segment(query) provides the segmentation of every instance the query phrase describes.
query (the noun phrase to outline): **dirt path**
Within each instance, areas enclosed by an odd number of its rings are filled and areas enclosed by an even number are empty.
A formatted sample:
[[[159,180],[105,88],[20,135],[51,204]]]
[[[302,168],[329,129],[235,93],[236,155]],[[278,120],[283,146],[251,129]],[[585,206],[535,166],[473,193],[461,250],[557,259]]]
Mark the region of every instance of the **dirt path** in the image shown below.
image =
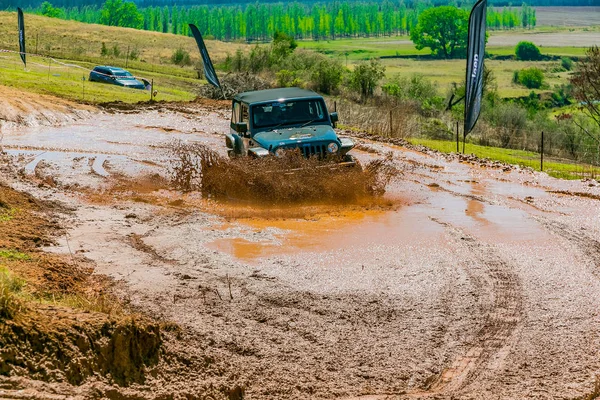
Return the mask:
[[[66,128],[7,131],[4,139],[17,169],[22,168],[26,176],[11,183],[41,197],[61,201],[73,212],[63,218],[72,250],[96,262],[96,272],[112,276],[124,283],[122,296],[149,315],[178,323],[183,329],[179,338],[166,344],[176,359],[162,365],[143,387],[114,390],[147,398],[159,398],[170,393],[197,399],[210,392],[215,398],[282,399],[360,398],[365,399],[452,398],[470,399],[577,398],[591,391],[600,366],[597,350],[600,345],[600,284],[598,272],[600,255],[600,185],[596,182],[566,182],[523,170],[486,169],[391,145],[364,140],[365,151],[354,151],[362,162],[391,150],[404,174],[390,185],[386,197],[394,207],[316,207],[303,218],[285,219],[286,209],[270,209],[277,219],[250,218],[252,206],[209,202],[167,190],[158,190],[138,177],[148,173],[165,174],[164,146],[173,138],[202,142],[222,152],[222,132],[227,130],[226,110],[198,105],[182,110],[153,109],[136,114],[102,114],[91,121],[80,121]],[[113,181],[122,176],[134,176],[133,192],[115,191]],[[91,169],[93,154],[107,155],[102,164],[109,176],[100,176]],[[50,150],[58,155],[27,170],[26,166],[41,152]],[[52,251],[67,252],[67,243],[61,238]],[[77,389],[81,394],[92,393],[92,382]],[[57,385],[44,383],[46,390],[60,391]]]

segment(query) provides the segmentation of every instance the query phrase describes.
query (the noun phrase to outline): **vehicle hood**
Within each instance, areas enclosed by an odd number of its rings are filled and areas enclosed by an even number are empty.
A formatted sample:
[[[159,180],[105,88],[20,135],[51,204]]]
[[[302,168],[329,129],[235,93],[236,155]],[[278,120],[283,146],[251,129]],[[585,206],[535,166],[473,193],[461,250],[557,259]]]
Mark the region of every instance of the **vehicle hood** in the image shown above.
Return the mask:
[[[265,149],[275,148],[283,146],[288,147],[305,143],[318,142],[335,142],[339,144],[339,140],[335,132],[331,126],[327,125],[315,125],[303,127],[284,127],[278,128],[272,131],[265,131],[257,133],[253,136],[253,140]]]
[[[127,79],[117,79],[116,81],[120,84],[124,86],[143,87],[145,87],[143,83],[137,80]]]

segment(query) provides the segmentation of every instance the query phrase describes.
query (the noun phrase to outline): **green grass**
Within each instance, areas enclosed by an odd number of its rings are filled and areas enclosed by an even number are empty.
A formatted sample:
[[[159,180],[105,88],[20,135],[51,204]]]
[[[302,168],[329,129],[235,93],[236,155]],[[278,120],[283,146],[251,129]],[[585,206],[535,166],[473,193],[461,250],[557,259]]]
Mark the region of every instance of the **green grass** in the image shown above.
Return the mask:
[[[26,261],[31,260],[31,258],[28,254],[20,252],[15,250],[5,249],[0,249],[0,259],[3,259],[13,261]]]
[[[66,66],[53,63],[48,68],[48,61],[39,57],[30,57],[26,70],[15,55],[9,55],[2,56],[2,63],[0,63],[0,84],[39,93],[54,95],[76,101],[84,101],[92,103],[99,103],[117,101],[132,103],[149,100],[151,94],[147,91],[123,88],[119,86],[87,81],[92,64],[67,60],[60,60],[65,64],[77,65],[83,67]],[[196,97],[194,91],[203,81],[186,77],[169,75],[164,73],[141,71],[132,68],[130,70],[134,75],[143,77],[154,81],[155,89],[159,93],[155,100],[180,101],[189,101]]]
[[[508,149],[484,146],[466,143],[465,150],[465,154],[472,154],[480,158],[485,158],[514,165],[519,165],[525,167],[529,167],[535,170],[540,170],[540,154],[528,151]],[[561,160],[551,159],[545,157],[544,162],[544,171],[555,178],[568,179],[580,179],[583,177],[596,176],[600,176],[600,167],[597,167],[585,164],[576,164]],[[416,138],[409,139],[410,143],[421,145],[446,153],[456,152],[456,142]],[[462,151],[462,142],[459,147]]]
[[[0,265],[0,319],[11,319],[23,309],[23,304],[20,298],[20,295],[25,285],[25,281],[22,279],[14,275],[5,267]]]
[[[17,209],[10,208],[6,209],[4,208],[0,208],[0,222],[7,222],[13,219],[13,218],[17,211]]]

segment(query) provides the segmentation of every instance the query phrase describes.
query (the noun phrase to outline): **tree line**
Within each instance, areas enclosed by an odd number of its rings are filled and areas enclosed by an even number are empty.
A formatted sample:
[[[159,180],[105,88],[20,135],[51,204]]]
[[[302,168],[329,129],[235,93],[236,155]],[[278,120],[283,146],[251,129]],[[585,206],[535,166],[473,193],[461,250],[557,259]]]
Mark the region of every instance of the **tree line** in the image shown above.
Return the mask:
[[[121,0],[107,0],[101,7],[95,6],[71,7],[65,8],[55,7],[47,1],[30,11],[44,15],[83,22],[126,27],[176,34],[189,35],[188,23],[195,23],[206,37],[227,41],[238,40],[245,40],[249,42],[270,40],[276,32],[281,32],[298,39],[324,40],[341,38],[406,35],[417,25],[419,15],[431,6],[424,3],[416,3],[413,8],[407,7],[404,2],[386,0],[382,2],[370,0],[359,2],[350,0],[309,4],[300,2],[282,3],[260,3],[230,6],[171,6],[138,8],[135,3]],[[535,9],[523,3],[523,7],[492,8],[488,10],[488,29],[511,29],[519,27],[530,28],[536,25]]]
[[[143,8],[151,6],[174,6],[172,5],[184,6],[203,5],[214,6],[229,5],[227,6],[240,5],[244,6],[248,4],[256,3],[256,0],[137,0],[136,3],[139,7]],[[459,7],[471,7],[476,0],[403,0],[403,3],[409,8],[415,8],[415,4],[424,3],[429,7],[444,5],[451,5]],[[529,0],[530,6],[598,6],[597,0]],[[39,7],[44,0],[0,0],[0,10],[8,10],[18,6],[23,8],[30,7]],[[54,5],[60,7],[80,7],[93,5],[100,6],[104,3],[104,0],[53,0]],[[501,7],[515,5],[519,3],[512,0],[494,0],[489,2],[489,6]],[[261,3],[278,3],[282,0],[261,0]],[[301,3],[309,5],[315,2],[315,0],[308,0]]]

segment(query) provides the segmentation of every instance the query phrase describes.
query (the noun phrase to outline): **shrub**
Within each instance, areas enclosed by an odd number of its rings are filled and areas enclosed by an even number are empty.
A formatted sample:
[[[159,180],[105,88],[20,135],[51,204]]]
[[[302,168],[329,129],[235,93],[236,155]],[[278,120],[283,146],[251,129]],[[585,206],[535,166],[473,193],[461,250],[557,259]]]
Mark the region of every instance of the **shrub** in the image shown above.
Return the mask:
[[[507,148],[510,143],[511,139],[519,133],[519,131],[525,127],[527,122],[527,111],[522,107],[514,103],[502,103],[490,109],[486,114],[486,118],[490,124],[496,128],[495,133],[501,147]]]
[[[373,95],[378,84],[385,75],[385,67],[377,59],[372,59],[368,62],[364,62],[356,65],[350,76],[349,86],[361,95],[363,100]]]
[[[323,58],[314,66],[311,72],[311,77],[310,77],[312,86],[318,91],[326,94],[330,94],[338,89],[343,77],[344,71],[344,67],[339,61]]]
[[[16,277],[4,267],[0,267],[0,320],[13,318],[23,307],[22,303],[18,296],[25,285],[25,281],[23,279]]]
[[[171,59],[172,63],[178,65],[182,66],[187,65],[191,65],[192,63],[191,61],[189,52],[181,48],[177,48],[174,52],[171,57]]]
[[[118,45],[115,44],[113,47],[112,52],[115,57],[119,57],[121,53],[119,48]]]
[[[415,100],[422,102],[437,95],[436,85],[421,74],[415,74],[408,78],[397,76],[389,83],[381,88],[387,94],[398,98],[405,99]]]
[[[138,49],[132,49],[129,54],[129,59],[134,60],[138,60],[139,58],[140,53]]]
[[[569,71],[572,69],[573,65],[573,61],[571,58],[567,57],[562,57],[561,60],[561,65],[564,70]]]
[[[518,60],[529,61],[533,61],[542,59],[541,53],[538,47],[531,42],[523,41],[518,43],[515,49],[515,53]]]
[[[101,56],[103,56],[104,57],[109,55],[109,51],[107,47],[106,46],[105,42],[102,42],[101,52]]]
[[[225,67],[228,71],[239,72],[243,71],[245,67],[246,61],[245,57],[241,49],[237,49],[236,53],[232,56],[228,54],[225,61]]]
[[[524,69],[518,72],[518,82],[526,87],[530,89],[536,89],[541,88],[544,82],[544,74],[542,70],[535,67]]]
[[[283,69],[276,73],[276,81],[277,79],[276,85],[279,87],[298,87],[303,86],[302,81],[298,76],[297,71],[291,71]]]

